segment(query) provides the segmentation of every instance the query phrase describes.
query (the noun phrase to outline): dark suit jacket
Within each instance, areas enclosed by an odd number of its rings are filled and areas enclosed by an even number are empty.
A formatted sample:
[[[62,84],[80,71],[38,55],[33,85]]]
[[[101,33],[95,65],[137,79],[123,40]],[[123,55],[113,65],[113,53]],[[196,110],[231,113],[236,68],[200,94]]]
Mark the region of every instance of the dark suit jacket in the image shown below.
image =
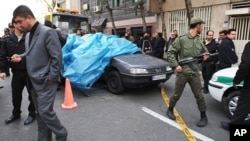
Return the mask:
[[[51,28],[43,26],[40,23],[35,31],[31,43],[29,40],[30,38],[30,33],[27,34],[25,41],[25,47],[26,49],[25,54],[21,55],[26,57],[27,70],[31,83],[32,81],[32,86],[37,90],[41,90],[45,87],[48,82],[53,82],[55,83],[58,79],[62,65],[62,58],[61,45],[57,34],[55,30]],[[29,43],[30,42],[30,46]]]
[[[219,47],[219,55],[218,57],[220,65],[224,66],[225,65],[231,66],[233,64],[237,63],[238,59],[237,54],[236,56],[235,48],[234,44],[232,40],[228,38],[224,38],[226,39],[223,39],[220,46]]]
[[[246,89],[250,90],[250,70],[249,72],[250,68],[250,42],[248,42],[245,46],[241,59],[241,63],[240,63],[238,71],[236,72],[236,76],[234,77],[234,81],[232,81],[236,84],[240,84],[239,83],[244,80],[243,88]]]

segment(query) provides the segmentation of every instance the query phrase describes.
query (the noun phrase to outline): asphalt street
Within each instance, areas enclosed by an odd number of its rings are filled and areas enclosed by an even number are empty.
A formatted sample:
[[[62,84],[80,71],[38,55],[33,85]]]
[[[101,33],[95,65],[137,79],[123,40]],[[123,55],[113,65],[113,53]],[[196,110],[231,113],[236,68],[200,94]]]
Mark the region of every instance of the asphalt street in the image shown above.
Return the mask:
[[[129,89],[122,95],[115,95],[108,92],[105,88],[101,85],[86,92],[84,92],[73,87],[72,89],[74,100],[77,104],[76,109],[66,110],[62,109],[61,105],[64,101],[64,88],[60,91],[57,92],[54,108],[59,118],[68,131],[69,132],[68,141],[185,141],[187,139],[181,129],[178,129],[178,124],[168,119],[165,115],[167,108],[161,95],[160,87],[150,87],[135,89]],[[221,104],[213,100],[209,95],[204,95],[207,101],[209,124],[204,128],[196,127],[196,123],[199,119],[199,115],[195,101],[191,93],[190,88],[186,88],[182,97],[178,103],[176,108],[190,129],[199,134],[195,135],[197,140],[204,140],[229,141],[229,132],[222,130],[219,126],[220,120],[227,120]],[[11,113],[12,108],[10,83],[11,77],[8,77],[7,80],[0,80],[0,85],[4,85],[4,88],[0,89],[0,102],[1,106],[0,111],[0,141],[37,141],[37,126],[36,122],[29,125],[23,125],[24,120],[26,119],[28,114],[27,109],[28,102],[27,97],[27,90],[23,91],[22,112],[21,119],[7,125],[3,122]],[[163,84],[167,94],[170,95],[174,90],[174,86],[175,76],[172,76],[170,80]],[[85,96],[87,92],[89,96]],[[202,135],[199,139],[198,135]]]

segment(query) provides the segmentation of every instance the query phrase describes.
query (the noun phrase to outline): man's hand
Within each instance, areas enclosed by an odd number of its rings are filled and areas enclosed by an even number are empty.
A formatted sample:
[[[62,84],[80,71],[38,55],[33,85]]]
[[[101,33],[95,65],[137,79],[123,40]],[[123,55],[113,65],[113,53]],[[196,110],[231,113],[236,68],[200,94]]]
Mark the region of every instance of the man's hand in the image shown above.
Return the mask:
[[[6,73],[0,73],[0,78],[4,80],[6,79]]]
[[[179,65],[178,65],[175,70],[177,70],[175,71],[179,73],[182,72],[182,67]]]
[[[10,58],[12,59],[8,61],[16,63],[18,62],[21,62],[22,59],[20,55],[16,54],[15,54]]]
[[[209,57],[209,53],[204,53],[203,56],[203,61],[206,61]]]

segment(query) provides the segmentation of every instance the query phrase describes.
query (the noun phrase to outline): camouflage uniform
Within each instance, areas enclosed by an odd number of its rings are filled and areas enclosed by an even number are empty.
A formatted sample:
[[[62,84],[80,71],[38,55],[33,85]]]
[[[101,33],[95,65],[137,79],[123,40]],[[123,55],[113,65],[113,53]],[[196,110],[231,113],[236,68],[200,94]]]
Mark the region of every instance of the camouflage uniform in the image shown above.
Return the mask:
[[[183,91],[187,82],[190,86],[198,105],[200,112],[202,112],[206,111],[206,106],[205,102],[201,89],[202,89],[199,71],[199,66],[198,61],[192,63],[193,68],[189,65],[186,65],[182,66],[183,71],[181,73],[177,73],[176,76],[175,88],[175,92],[170,99],[169,107],[175,107],[176,104],[182,94]],[[178,55],[180,59],[184,59],[184,58],[196,56],[200,54],[202,50],[203,49],[201,40],[199,36],[192,37],[190,33],[186,33],[186,34],[180,36],[176,38],[174,42],[172,44],[167,54],[168,56],[168,60],[170,64],[170,66],[175,68],[179,65],[177,59],[176,60],[176,55]]]

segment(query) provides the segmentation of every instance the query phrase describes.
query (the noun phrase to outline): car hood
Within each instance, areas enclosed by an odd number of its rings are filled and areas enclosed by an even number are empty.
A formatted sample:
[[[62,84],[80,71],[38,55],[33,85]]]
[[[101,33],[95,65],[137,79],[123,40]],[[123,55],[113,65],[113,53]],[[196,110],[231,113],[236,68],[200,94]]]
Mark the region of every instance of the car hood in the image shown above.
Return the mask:
[[[235,75],[238,69],[238,67],[230,67],[232,68],[228,68],[220,70],[215,73],[215,75],[220,76],[229,77],[230,78],[234,78]]]
[[[150,68],[161,67],[165,67],[169,65],[169,63],[161,59],[156,58],[149,55],[137,53],[135,54],[120,55],[112,58],[111,64],[113,62],[119,62],[127,65],[127,67],[135,67]]]
[[[238,69],[238,67],[230,67],[232,68],[228,68],[217,71],[213,76],[212,80],[215,81],[228,85],[232,85],[234,77]]]

